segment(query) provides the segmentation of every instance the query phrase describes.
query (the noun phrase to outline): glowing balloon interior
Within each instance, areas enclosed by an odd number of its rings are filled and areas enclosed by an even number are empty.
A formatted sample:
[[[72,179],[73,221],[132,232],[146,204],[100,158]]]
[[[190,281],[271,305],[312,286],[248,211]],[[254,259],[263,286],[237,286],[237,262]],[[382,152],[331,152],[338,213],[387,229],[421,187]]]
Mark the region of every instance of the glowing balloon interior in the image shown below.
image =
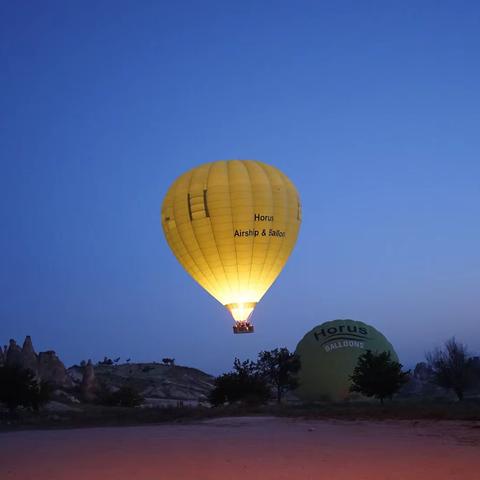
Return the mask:
[[[234,333],[249,333],[254,330],[249,320],[255,307],[282,270],[296,242],[301,220],[301,206],[298,192],[290,180],[276,168],[257,161],[247,160],[230,160],[206,163],[185,173],[174,182],[167,193],[162,206],[161,221],[167,241],[177,259],[190,275],[206,290],[230,311],[235,321]]]

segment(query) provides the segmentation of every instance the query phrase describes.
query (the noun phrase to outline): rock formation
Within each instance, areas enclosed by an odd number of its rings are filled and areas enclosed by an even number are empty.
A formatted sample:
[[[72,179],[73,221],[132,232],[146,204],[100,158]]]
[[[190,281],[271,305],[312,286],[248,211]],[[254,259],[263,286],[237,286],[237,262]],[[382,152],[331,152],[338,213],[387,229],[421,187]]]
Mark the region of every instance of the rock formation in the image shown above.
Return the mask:
[[[91,402],[96,399],[97,385],[94,369],[93,365],[90,359],[89,359],[83,370],[83,375],[80,389],[81,393],[82,399],[87,402]]]
[[[22,351],[14,339],[10,339],[8,348],[6,354],[6,359],[5,364],[8,366],[15,366],[22,367]]]
[[[21,354],[21,362],[22,368],[28,369],[32,371],[37,375],[38,365],[38,357],[34,350],[30,336],[26,336],[22,349]]]
[[[429,366],[424,362],[419,362],[415,367],[414,372],[413,374],[415,378],[423,382],[426,382],[431,381],[432,375],[433,377],[433,372],[430,366]]]
[[[214,383],[214,377],[196,369],[182,366],[171,367],[156,362],[148,363],[127,363],[116,365],[106,365],[101,362],[87,367],[83,361],[82,364],[70,367],[67,372],[73,383],[78,386],[80,391],[90,392],[100,398],[108,392],[114,392],[125,386],[132,387],[145,398],[145,406],[175,406],[179,401],[191,406],[206,402]],[[89,398],[94,398],[92,394]]]
[[[49,382],[54,388],[56,399],[63,402],[67,397],[70,402],[81,400],[88,402],[96,401],[108,392],[114,392],[125,386],[132,387],[147,399],[146,405],[175,405],[178,401],[190,405],[196,405],[207,400],[209,393],[213,387],[213,377],[199,370],[181,366],[163,365],[155,362],[141,364],[131,363],[117,364],[116,361],[98,362],[95,366],[91,360],[73,366],[66,370],[64,365],[54,351],[35,352],[30,336],[26,336],[22,349],[12,338],[5,349],[0,347],[0,365],[4,364],[29,369],[34,372],[39,380]]]
[[[40,352],[38,356],[38,375],[41,380],[46,381],[57,386],[66,386],[70,383],[66,372],[66,368],[54,351],[48,351],[44,352]]]
[[[34,349],[32,342],[31,337],[27,336],[21,349],[17,344],[15,340],[11,339],[8,347],[0,354],[0,365],[2,362],[8,366],[16,366],[25,369],[31,370],[40,380],[48,382],[54,387],[67,387],[73,385],[67,374],[65,366],[60,360],[54,351],[41,352],[37,354]]]

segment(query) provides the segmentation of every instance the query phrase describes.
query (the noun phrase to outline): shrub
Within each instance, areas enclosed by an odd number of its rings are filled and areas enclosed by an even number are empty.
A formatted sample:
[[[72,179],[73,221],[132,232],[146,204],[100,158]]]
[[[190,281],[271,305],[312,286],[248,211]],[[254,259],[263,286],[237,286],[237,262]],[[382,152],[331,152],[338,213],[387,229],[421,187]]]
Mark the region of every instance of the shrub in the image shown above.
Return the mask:
[[[52,392],[51,386],[46,382],[41,382],[36,379],[35,375],[32,371],[14,366],[4,366],[0,368],[0,402],[5,404],[12,413],[20,406],[38,411],[40,407],[50,400]]]
[[[98,403],[108,406],[135,407],[139,406],[144,402],[144,398],[134,387],[130,386],[122,386],[117,390],[113,392],[108,391],[104,386],[99,392],[98,397]]]
[[[242,362],[238,359],[235,359],[233,372],[224,374],[216,378],[214,384],[215,385],[209,397],[209,401],[215,406],[223,404],[227,402],[242,402],[252,404],[258,404],[265,403],[271,396],[270,389],[265,379],[256,371],[256,367],[254,363],[249,360]]]

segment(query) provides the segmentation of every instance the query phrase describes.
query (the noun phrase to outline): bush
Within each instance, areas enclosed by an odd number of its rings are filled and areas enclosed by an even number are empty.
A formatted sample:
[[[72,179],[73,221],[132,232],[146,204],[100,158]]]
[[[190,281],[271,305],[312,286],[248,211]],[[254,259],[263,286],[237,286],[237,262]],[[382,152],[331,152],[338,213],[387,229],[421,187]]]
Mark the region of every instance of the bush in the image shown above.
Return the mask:
[[[134,387],[130,386],[121,386],[117,391],[111,392],[104,388],[99,391],[98,399],[98,403],[108,406],[135,407],[139,406],[144,402],[144,398]]]
[[[235,359],[233,372],[224,374],[216,378],[214,384],[215,385],[209,397],[209,401],[215,406],[221,405],[225,403],[241,402],[251,404],[261,404],[267,402],[271,395],[270,389],[265,379],[261,375],[257,373],[255,363],[248,361],[240,362],[240,359]]]
[[[103,361],[99,361],[98,364],[99,365],[113,365],[113,363],[114,363],[112,359],[105,356],[104,357]]]
[[[12,366],[4,366],[0,368],[0,402],[6,405],[10,412],[14,412],[18,406],[22,406],[33,410],[38,411],[40,407],[50,400],[52,392],[51,386],[46,382],[40,382],[36,380],[35,375],[32,371]]]

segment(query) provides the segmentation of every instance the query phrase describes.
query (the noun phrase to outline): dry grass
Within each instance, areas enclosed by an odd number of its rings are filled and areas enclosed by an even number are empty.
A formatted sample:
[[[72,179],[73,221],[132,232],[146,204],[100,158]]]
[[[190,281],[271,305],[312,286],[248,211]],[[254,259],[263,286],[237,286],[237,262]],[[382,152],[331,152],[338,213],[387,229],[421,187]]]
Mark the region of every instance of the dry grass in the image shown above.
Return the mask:
[[[461,420],[480,421],[480,401],[449,402],[429,401],[407,401],[403,400],[390,402],[383,405],[371,402],[337,403],[323,403],[308,405],[267,405],[261,406],[233,405],[216,408],[198,407],[125,408],[85,405],[78,411],[58,412],[54,413],[45,411],[35,414],[28,412],[18,412],[14,418],[4,414],[0,418],[0,430],[59,428],[75,428],[101,426],[119,426],[170,423],[191,423],[210,418],[261,415],[314,419],[373,420],[415,420],[419,419],[440,420]]]

